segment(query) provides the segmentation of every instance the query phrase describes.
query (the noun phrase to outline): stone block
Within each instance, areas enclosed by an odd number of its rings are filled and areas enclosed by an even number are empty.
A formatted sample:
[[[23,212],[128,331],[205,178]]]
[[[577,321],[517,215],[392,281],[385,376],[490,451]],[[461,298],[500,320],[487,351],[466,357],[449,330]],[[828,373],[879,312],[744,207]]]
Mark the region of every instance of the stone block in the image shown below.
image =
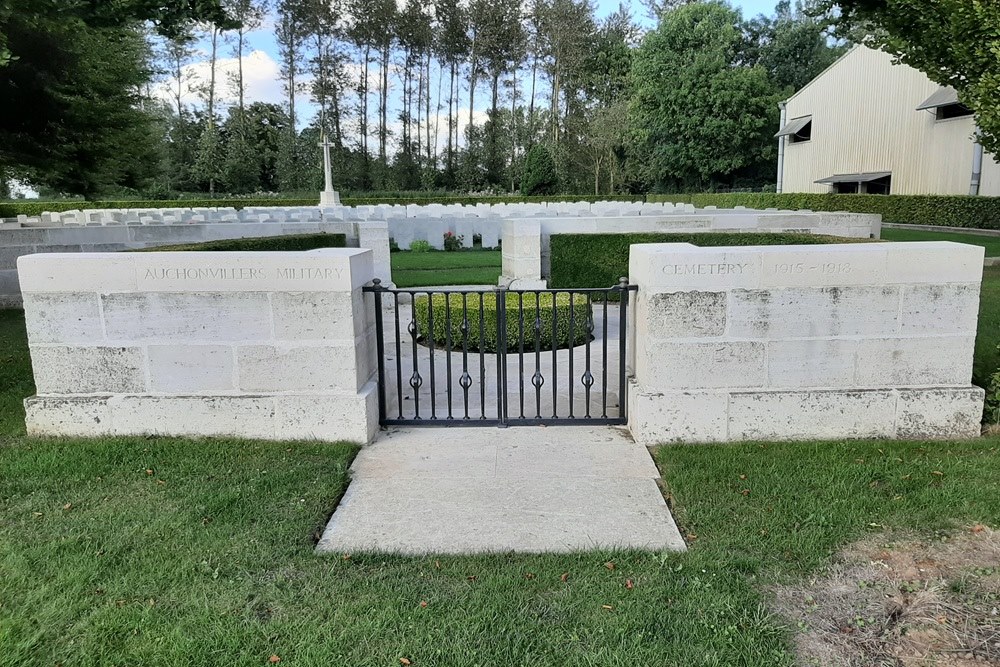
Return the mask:
[[[131,254],[79,254],[28,255],[18,259],[18,271],[22,292],[94,292],[135,291],[136,284]]]
[[[99,344],[105,339],[102,323],[98,297],[95,293],[29,293],[24,297],[25,323],[31,344],[71,344],[94,345]]]
[[[30,351],[36,387],[39,395],[54,394],[138,393],[146,390],[145,357],[141,347],[83,347],[32,345]]]
[[[636,353],[636,377],[643,389],[650,392],[729,388],[753,388],[766,386],[767,377],[766,348],[764,343],[746,341],[705,343],[683,343],[668,341],[644,340],[639,337]]]
[[[139,293],[102,295],[104,317],[108,341],[176,341],[205,342],[234,341],[259,341],[270,340],[272,336],[270,309],[267,295],[263,293],[220,293],[199,292],[195,293]]]
[[[726,440],[727,430],[728,394],[719,392],[643,392],[634,381],[629,383],[629,403],[628,426],[636,442],[645,445],[652,445],[675,442],[684,443],[715,442]]]
[[[637,325],[643,334],[652,338],[693,338],[718,337],[725,334],[726,324],[727,294],[723,292],[708,292],[692,291],[688,292],[654,293],[647,295],[640,293],[636,315]]]
[[[195,345],[149,345],[148,352],[150,391],[154,393],[175,394],[204,393],[235,389],[234,370],[235,366],[233,349],[229,346]]]
[[[858,344],[857,379],[859,386],[872,387],[968,386],[972,376],[972,364],[974,348],[974,336],[962,337],[889,338],[860,340]]]
[[[983,275],[983,262],[985,251],[984,247],[950,242],[909,242],[905,243],[884,243],[878,245],[888,252],[888,272],[893,283],[980,283]]]
[[[115,433],[119,435],[155,435],[213,437],[237,437],[274,440],[283,438],[276,428],[274,398],[267,396],[116,396],[108,399],[112,412]]]
[[[888,280],[887,259],[889,253],[878,244],[865,245],[857,244],[834,245],[809,246],[776,246],[761,248],[763,270],[760,283],[762,287],[847,286],[857,285],[866,286],[885,284]]]
[[[788,440],[862,438],[891,438],[894,434],[896,396],[894,391],[835,390],[831,391],[762,392],[731,393],[729,402],[728,435],[729,440]]]
[[[903,334],[916,335],[922,334],[943,335],[951,334],[962,335],[975,335],[979,315],[980,295],[980,283],[971,284],[913,285],[903,286],[901,314],[901,330]]]
[[[856,386],[855,371],[858,344],[856,340],[834,339],[809,339],[807,340],[777,341],[768,343],[768,376],[767,387],[771,389],[802,388],[844,388]]]
[[[363,335],[365,312],[360,288],[351,293],[276,292],[271,295],[271,306],[273,318],[275,339],[281,341],[322,340],[348,342]]]
[[[975,438],[980,436],[985,391],[978,387],[960,388],[936,388],[921,390],[900,390],[897,406],[896,425],[896,437],[903,439],[940,439]]]
[[[368,382],[358,394],[349,396],[317,396],[283,395],[275,397],[275,427],[283,439],[347,441],[365,444],[373,441],[378,430],[378,410],[376,385]]]
[[[771,340],[788,338],[854,336],[894,336],[899,330],[899,286],[882,286],[872,287],[854,286],[849,287],[823,287],[756,290],[733,290],[729,296],[729,310],[728,335],[739,338],[750,338]]]
[[[26,425],[28,436],[87,437],[94,437],[114,434],[111,410],[107,403],[108,397],[56,397],[34,396],[25,400]]]
[[[358,377],[358,355],[368,353],[351,342],[346,344],[318,346],[266,345],[250,345],[237,347],[239,390],[252,393],[357,391],[367,380],[367,375],[363,378]]]

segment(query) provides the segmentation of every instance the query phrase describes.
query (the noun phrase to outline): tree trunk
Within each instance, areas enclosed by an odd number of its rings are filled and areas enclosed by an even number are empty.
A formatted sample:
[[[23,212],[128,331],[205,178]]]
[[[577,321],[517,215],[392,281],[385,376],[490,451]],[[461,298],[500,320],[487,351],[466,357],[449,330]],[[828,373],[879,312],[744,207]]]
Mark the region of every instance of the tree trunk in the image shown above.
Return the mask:
[[[513,194],[515,190],[515,174],[514,167],[516,156],[517,130],[515,116],[516,112],[517,92],[517,75],[518,65],[515,63],[512,74],[512,94],[510,130],[511,134],[511,148],[509,169],[511,184],[511,193]]]
[[[470,76],[469,107],[469,118],[467,131],[471,139],[472,134],[473,122],[474,100],[477,76],[476,45],[476,34],[474,31],[472,41],[470,63]]]
[[[388,93],[388,76],[390,49],[389,41],[384,41],[381,47],[381,80],[380,103],[379,152],[380,160],[384,163],[387,158],[387,115]]]
[[[361,68],[361,85],[359,89],[359,119],[362,149],[363,155],[366,163],[369,155],[368,144],[368,65],[370,61],[370,46],[366,45],[364,51],[364,57]]]

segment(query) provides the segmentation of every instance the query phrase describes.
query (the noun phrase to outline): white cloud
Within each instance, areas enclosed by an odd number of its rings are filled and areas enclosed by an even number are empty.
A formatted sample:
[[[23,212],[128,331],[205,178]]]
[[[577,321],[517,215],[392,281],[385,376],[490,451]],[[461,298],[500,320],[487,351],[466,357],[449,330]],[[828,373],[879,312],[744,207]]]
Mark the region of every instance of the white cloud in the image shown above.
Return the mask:
[[[281,104],[286,100],[280,75],[280,65],[264,50],[254,50],[243,58],[243,74],[246,99],[251,102],[256,101]],[[186,106],[203,107],[204,103],[199,92],[210,80],[211,68],[210,61],[206,59],[184,66],[182,75],[181,102]],[[238,100],[235,80],[239,67],[237,58],[219,58],[216,62],[216,103],[223,106],[235,104]],[[153,93],[156,98],[174,103],[177,89],[177,77],[171,77],[154,86]],[[308,102],[308,93],[302,92],[295,97],[298,104]],[[298,80],[306,86],[312,80],[309,76],[301,76]]]

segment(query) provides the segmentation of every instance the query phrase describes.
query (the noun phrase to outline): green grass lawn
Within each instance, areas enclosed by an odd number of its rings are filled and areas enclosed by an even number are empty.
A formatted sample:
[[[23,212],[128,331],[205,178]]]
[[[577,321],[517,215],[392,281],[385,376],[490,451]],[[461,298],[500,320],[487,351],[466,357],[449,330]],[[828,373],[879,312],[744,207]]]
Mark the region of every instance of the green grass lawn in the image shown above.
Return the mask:
[[[949,241],[982,246],[986,248],[986,257],[1000,257],[1000,236],[988,236],[969,234],[956,232],[912,230],[906,229],[882,228],[881,239],[889,241]]]
[[[1000,370],[1000,353],[997,348],[1000,344],[1000,267],[985,267],[981,294],[980,314],[974,362],[974,382],[984,387],[990,374]]]
[[[35,439],[24,437],[21,399],[33,391],[21,312],[0,310],[0,665],[266,665],[273,654],[285,665],[395,666],[404,658],[414,666],[579,665],[709,667],[791,665],[790,637],[795,630],[767,611],[769,585],[815,572],[849,541],[888,529],[915,529],[922,534],[977,523],[1000,525],[1000,437],[959,443],[844,442],[664,447],[655,452],[676,517],[692,544],[689,553],[594,552],[570,555],[406,558],[360,554],[326,557],[312,555],[314,540],[348,484],[347,469],[357,450],[353,445],[161,438]],[[983,356],[1000,331],[1000,269],[987,271],[977,366],[993,363]],[[428,253],[432,259],[450,262],[488,253]],[[416,272],[423,258],[403,255]]]
[[[501,271],[502,264],[500,251],[489,250],[452,252],[434,251],[419,253],[401,251],[392,253],[391,260],[393,280],[398,287],[415,287],[449,285],[496,285]]]

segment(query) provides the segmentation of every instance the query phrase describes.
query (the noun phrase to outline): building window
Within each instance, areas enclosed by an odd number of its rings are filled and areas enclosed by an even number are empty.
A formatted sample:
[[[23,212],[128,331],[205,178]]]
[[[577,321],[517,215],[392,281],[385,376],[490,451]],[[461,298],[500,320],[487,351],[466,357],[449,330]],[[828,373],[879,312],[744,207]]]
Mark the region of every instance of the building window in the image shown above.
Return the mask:
[[[973,112],[962,104],[956,103],[940,106],[936,108],[936,120],[940,121],[955,118],[965,117],[973,115]]]
[[[865,173],[837,174],[814,182],[828,184],[832,193],[841,194],[877,194],[886,195],[891,193],[891,172],[869,172]]]
[[[807,142],[811,140],[812,121],[810,120],[800,129],[789,136],[789,143],[798,143]]]

